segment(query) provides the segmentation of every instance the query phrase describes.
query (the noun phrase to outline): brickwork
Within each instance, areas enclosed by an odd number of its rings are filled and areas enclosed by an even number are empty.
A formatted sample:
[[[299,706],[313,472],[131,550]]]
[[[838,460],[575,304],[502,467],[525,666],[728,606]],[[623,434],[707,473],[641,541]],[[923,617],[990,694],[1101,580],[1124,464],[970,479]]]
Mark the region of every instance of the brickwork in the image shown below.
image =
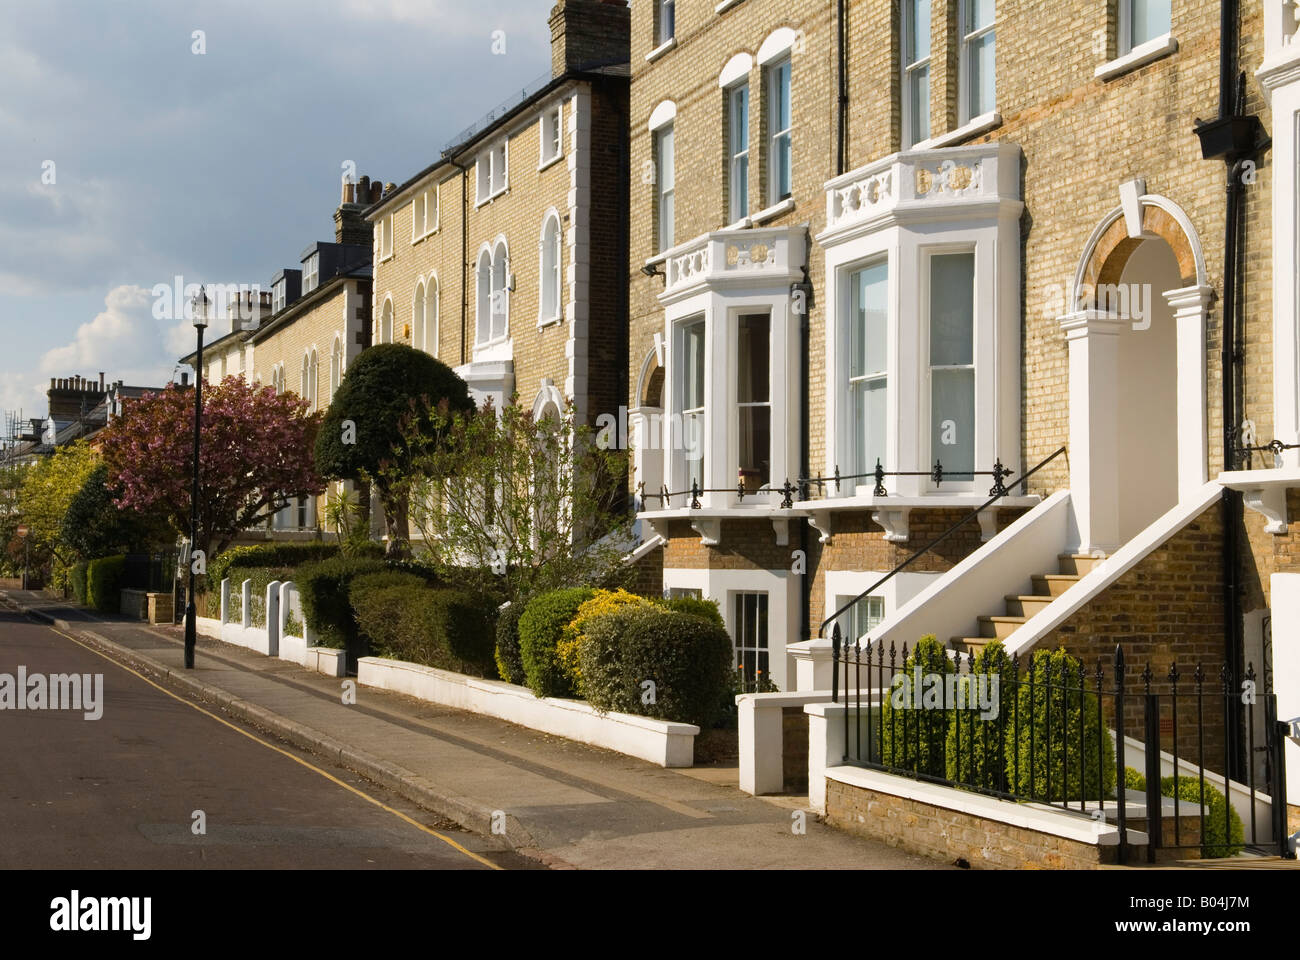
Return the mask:
[[[874,790],[863,789],[828,779],[826,797],[827,820],[835,827],[915,853],[951,863],[961,858],[974,868],[1047,869],[1095,869],[1104,862],[1113,862],[1115,847],[1106,848],[1003,823]]]

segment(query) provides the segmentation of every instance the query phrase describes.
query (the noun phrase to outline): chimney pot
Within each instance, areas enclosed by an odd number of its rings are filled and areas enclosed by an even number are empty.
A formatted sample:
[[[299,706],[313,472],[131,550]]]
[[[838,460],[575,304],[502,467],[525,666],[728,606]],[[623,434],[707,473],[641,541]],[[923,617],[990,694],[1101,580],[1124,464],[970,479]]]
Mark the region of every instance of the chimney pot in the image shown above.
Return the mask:
[[[99,375],[99,388],[100,392],[103,392],[105,387],[105,372],[100,370]]]

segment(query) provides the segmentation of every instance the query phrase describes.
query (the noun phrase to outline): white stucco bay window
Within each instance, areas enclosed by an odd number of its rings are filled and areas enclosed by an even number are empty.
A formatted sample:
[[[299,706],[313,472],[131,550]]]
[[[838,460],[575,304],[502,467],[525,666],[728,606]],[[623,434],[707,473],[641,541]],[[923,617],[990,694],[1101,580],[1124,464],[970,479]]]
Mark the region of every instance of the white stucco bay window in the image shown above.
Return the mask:
[[[665,253],[665,289],[659,298],[664,307],[664,404],[657,424],[646,424],[644,444],[662,450],[662,481],[675,495],[666,506],[653,499],[646,504],[648,514],[679,515],[702,521],[702,537],[714,539],[708,531],[710,518],[759,510],[779,512],[782,484],[798,477],[799,404],[798,399],[799,319],[790,286],[802,280],[807,248],[806,232],[800,226],[756,229],[733,229],[704,234]],[[701,487],[700,509],[690,509],[692,482]]]
[[[825,499],[804,504],[809,508],[887,505],[904,509],[909,502],[977,502],[986,499],[995,462],[1020,471],[1020,305],[1021,288],[1019,147],[1007,142],[897,153],[827,183],[827,227],[816,239],[826,251],[826,340],[825,476],[872,473],[878,460],[885,471],[924,474],[885,478],[886,497],[874,497],[875,478],[863,477],[826,488]],[[937,485],[929,475],[937,462],[943,465],[943,481]]]

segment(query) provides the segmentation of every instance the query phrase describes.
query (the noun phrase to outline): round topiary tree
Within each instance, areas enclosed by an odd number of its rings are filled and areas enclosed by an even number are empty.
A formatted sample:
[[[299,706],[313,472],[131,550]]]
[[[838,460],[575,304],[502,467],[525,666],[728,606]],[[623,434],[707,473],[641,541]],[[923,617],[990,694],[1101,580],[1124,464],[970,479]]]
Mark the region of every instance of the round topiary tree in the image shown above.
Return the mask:
[[[435,443],[439,438],[432,411],[439,410],[452,414],[476,409],[465,382],[447,366],[425,352],[400,344],[380,344],[364,350],[348,369],[326,413],[314,445],[317,471],[332,478],[372,483],[383,508],[391,556],[405,556],[409,551],[409,490],[400,478],[409,473],[409,464],[423,452],[412,448],[410,440],[413,425],[426,443]]]

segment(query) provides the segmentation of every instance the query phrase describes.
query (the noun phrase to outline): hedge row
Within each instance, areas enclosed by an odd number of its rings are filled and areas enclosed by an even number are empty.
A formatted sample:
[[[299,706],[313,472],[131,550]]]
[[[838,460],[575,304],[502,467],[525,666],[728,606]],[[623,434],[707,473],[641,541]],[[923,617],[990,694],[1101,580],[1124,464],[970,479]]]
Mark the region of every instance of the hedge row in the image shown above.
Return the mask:
[[[356,648],[359,637],[349,598],[349,589],[353,579],[366,574],[384,573],[387,569],[382,560],[338,556],[302,566],[295,573],[294,577],[306,622],[315,631],[318,645],[340,649]]]
[[[338,544],[316,541],[304,542],[278,542],[232,547],[209,561],[207,569],[208,582],[211,586],[210,592],[218,593],[222,580],[229,576],[229,569],[234,566],[250,568],[271,567],[296,567],[305,563],[326,559],[338,555],[339,549]],[[375,544],[382,551],[383,545]]]
[[[432,587],[423,577],[407,572],[387,571],[355,576],[348,593],[359,635],[369,642],[369,652],[373,655],[481,676],[492,675],[495,605],[490,599],[461,590]]]
[[[120,590],[125,571],[125,555],[98,559],[88,562],[86,576],[86,602],[97,611],[107,613],[120,613]]]
[[[230,567],[227,572],[230,582],[229,618],[231,622],[238,623],[242,622],[242,584],[244,580],[251,580],[250,591],[251,624],[256,627],[266,627],[266,589],[269,584],[276,581],[282,582],[294,579],[295,569],[284,566],[262,566],[256,567],[239,565]],[[217,597],[218,615],[220,598],[218,591]]]
[[[70,581],[74,597],[77,603],[81,605],[86,605],[88,601],[87,595],[88,583],[88,562],[81,562],[74,565],[70,572]]]
[[[1236,810],[1229,805],[1223,793],[1207,781],[1202,797],[1200,777],[1185,775],[1177,778],[1177,793],[1180,801],[1186,801],[1190,805],[1180,807],[1180,816],[1200,816],[1196,804],[1200,803],[1207,807],[1204,816],[1204,834],[1202,838],[1201,857],[1205,859],[1235,856],[1244,849],[1244,829],[1242,821]],[[1144,775],[1132,768],[1125,768],[1125,785],[1129,790],[1146,791],[1146,782]],[[1173,798],[1175,791],[1175,776],[1161,777],[1160,792],[1163,797]],[[1225,815],[1228,822],[1225,832]]]

